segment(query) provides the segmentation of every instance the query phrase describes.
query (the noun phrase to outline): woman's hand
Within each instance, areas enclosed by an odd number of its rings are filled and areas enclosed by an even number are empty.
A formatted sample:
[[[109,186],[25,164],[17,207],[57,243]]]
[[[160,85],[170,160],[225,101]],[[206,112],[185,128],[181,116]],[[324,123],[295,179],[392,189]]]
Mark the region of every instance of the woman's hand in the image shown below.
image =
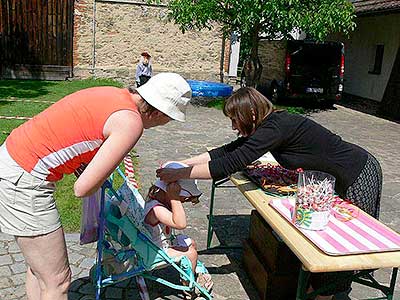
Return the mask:
[[[209,169],[208,162],[203,164],[194,165],[184,168],[177,169],[167,168],[161,168],[156,170],[156,176],[160,178],[164,182],[168,183],[177,181],[181,179],[190,179],[188,178],[197,179],[212,179]]]
[[[175,182],[181,179],[185,178],[189,178],[190,172],[189,168],[182,168],[178,169],[168,168],[161,168],[156,170],[156,176],[160,178],[160,180],[161,180],[167,183]]]

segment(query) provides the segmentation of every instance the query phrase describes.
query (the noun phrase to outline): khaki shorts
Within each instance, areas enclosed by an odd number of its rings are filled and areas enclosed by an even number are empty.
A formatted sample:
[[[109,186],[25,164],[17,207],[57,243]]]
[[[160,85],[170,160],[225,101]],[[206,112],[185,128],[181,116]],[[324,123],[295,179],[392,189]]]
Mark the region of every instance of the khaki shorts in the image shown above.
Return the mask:
[[[0,148],[0,231],[16,236],[35,236],[49,233],[57,229],[61,226],[59,213],[58,213],[53,195],[55,190],[55,186],[54,182],[50,182],[33,176],[21,168],[9,155],[4,144]]]

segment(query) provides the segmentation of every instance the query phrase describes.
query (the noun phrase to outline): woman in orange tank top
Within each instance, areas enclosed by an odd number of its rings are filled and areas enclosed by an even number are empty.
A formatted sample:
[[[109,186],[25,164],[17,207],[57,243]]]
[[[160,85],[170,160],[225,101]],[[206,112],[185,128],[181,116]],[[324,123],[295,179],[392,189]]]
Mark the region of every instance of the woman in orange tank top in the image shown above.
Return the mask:
[[[191,96],[190,86],[180,75],[172,73],[159,73],[139,88],[122,89],[111,87],[97,87],[79,91],[65,97],[13,131],[0,148],[0,231],[14,235],[28,265],[26,285],[28,299],[39,299],[66,300],[71,278],[64,235],[53,196],[55,186],[54,182],[60,180],[64,174],[80,173],[74,185],[74,192],[77,197],[88,196],[97,190],[139,140],[144,129],[166,124],[171,120],[185,121],[185,111]]]

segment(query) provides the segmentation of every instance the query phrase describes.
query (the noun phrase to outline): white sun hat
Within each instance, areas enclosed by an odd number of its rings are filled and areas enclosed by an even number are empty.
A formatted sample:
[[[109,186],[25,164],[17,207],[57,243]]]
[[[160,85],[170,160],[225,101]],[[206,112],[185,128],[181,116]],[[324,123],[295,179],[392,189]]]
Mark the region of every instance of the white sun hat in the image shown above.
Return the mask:
[[[199,196],[203,193],[198,189],[197,183],[197,180],[191,179],[181,179],[176,182],[181,186],[180,196],[188,197],[193,196]],[[188,167],[190,167],[184,163],[172,161],[166,163],[162,165],[162,168],[167,168],[178,169]],[[167,187],[167,185],[165,182],[158,179],[155,183],[154,185],[165,191],[166,191]]]
[[[187,105],[191,98],[192,91],[186,80],[178,74],[174,73],[160,73],[150,78],[148,82],[136,89],[142,98],[152,106],[175,120],[183,122],[185,121],[185,114]]]

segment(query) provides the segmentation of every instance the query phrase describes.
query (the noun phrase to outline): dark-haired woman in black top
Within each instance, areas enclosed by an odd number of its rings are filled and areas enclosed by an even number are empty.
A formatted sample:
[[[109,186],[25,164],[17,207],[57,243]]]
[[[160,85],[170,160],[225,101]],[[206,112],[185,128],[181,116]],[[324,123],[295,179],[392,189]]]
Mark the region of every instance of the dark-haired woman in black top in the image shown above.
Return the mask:
[[[184,169],[157,169],[157,176],[168,182],[184,178],[210,179],[219,180],[243,169],[264,154],[270,152],[282,167],[289,169],[319,170],[330,174],[336,178],[335,191],[343,198],[349,199],[356,205],[374,217],[378,219],[382,184],[382,173],[380,165],[374,156],[359,146],[344,141],[337,135],[315,122],[303,116],[290,114],[285,111],[274,111],[272,103],[255,89],[246,87],[238,90],[225,102],[223,113],[232,120],[232,130],[237,130],[241,136],[236,140],[223,146],[184,161],[191,167]],[[336,273],[314,274],[311,278],[312,288],[317,289],[328,282],[339,279],[345,272],[334,272]],[[316,297],[316,299],[331,299],[334,293],[350,290],[351,281]]]

